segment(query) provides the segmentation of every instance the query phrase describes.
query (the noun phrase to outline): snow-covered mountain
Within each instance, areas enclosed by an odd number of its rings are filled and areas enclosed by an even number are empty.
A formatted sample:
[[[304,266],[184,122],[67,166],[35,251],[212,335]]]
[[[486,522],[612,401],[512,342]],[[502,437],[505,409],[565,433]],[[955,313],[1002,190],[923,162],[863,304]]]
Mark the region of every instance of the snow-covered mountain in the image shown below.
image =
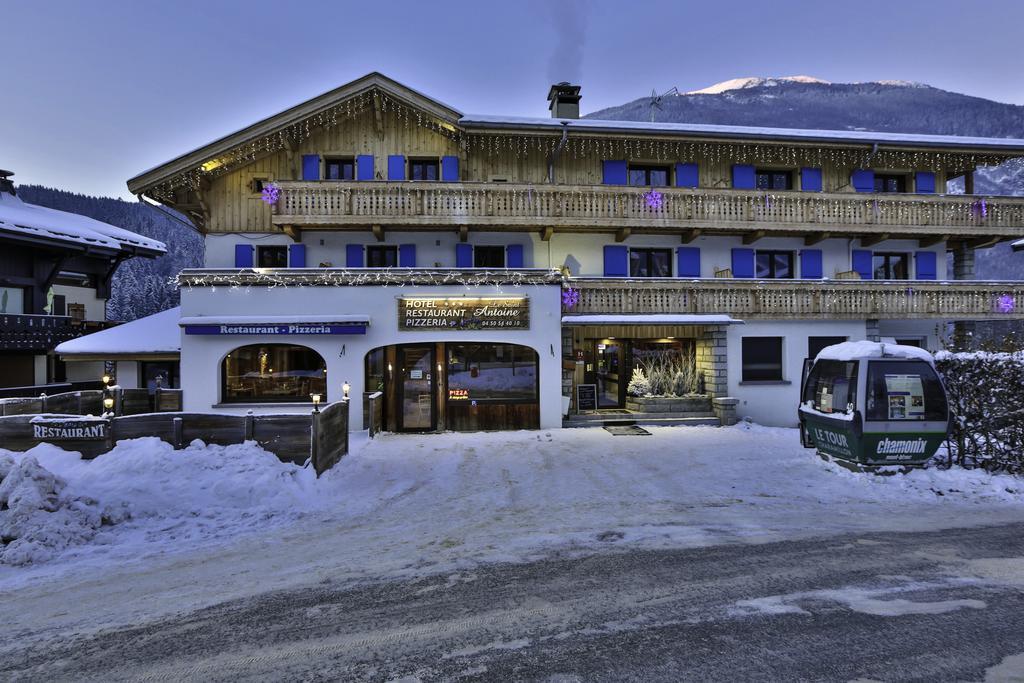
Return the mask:
[[[893,80],[861,83],[832,83],[810,76],[773,77],[753,77],[732,79],[692,92],[661,98],[660,106],[652,108],[650,97],[643,97],[624,104],[588,114],[585,118],[637,121],[650,121],[653,109],[654,121],[824,129],[838,129],[996,137],[1024,138],[1024,106],[1007,104],[935,88],[924,84]],[[1014,160],[997,167],[981,169],[976,176],[976,192],[987,194],[1024,195],[1024,160]],[[1024,254],[1011,254],[1007,244],[978,253],[978,277],[988,279],[1024,279]],[[962,186],[949,188],[950,192],[962,191]]]

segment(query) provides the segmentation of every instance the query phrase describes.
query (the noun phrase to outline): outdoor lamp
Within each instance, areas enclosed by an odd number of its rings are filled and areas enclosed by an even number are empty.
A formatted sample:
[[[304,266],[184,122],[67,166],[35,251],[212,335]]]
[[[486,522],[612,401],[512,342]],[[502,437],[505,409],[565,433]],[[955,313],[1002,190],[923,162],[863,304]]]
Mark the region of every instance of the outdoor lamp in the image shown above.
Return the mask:
[[[348,401],[351,387],[348,381],[345,381],[342,386],[343,394],[343,398]]]
[[[110,375],[105,373],[102,377],[102,381],[104,385],[109,385],[112,379]]]
[[[114,405],[114,401],[113,397],[108,396],[103,399],[104,412],[109,414],[113,409]]]
[[[314,412],[319,412],[319,407],[321,400],[321,394],[317,393],[312,393],[311,398],[314,408]]]

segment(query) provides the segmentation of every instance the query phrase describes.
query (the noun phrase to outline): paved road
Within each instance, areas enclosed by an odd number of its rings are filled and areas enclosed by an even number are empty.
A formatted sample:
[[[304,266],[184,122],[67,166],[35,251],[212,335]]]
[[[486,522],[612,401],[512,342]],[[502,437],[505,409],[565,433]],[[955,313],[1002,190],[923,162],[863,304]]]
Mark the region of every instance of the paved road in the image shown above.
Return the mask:
[[[271,593],[129,628],[86,634],[22,636],[0,645],[0,680],[246,680],[491,681],[868,680],[971,681],[1024,680],[1024,524],[928,533],[863,535],[753,546],[724,546],[686,551],[618,552],[611,537],[608,552],[581,559],[554,559],[523,565],[492,565],[448,576],[350,586],[311,585],[306,590]]]

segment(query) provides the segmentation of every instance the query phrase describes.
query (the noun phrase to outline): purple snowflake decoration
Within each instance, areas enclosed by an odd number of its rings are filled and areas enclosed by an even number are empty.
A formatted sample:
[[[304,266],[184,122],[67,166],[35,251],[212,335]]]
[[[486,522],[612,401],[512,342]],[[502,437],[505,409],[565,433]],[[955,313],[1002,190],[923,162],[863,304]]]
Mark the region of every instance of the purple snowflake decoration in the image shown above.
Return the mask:
[[[260,199],[269,205],[273,205],[277,203],[280,195],[280,188],[276,185],[272,183],[264,185]]]
[[[562,295],[562,304],[567,308],[573,308],[579,303],[580,297],[579,291],[570,287],[570,288],[563,290]]]
[[[659,210],[662,208],[664,200],[663,193],[653,189],[643,194],[643,195],[647,208],[654,211]]]
[[[1012,313],[1015,309],[1015,298],[1009,294],[1002,294],[997,298],[995,307],[997,312],[1007,314]]]
[[[972,214],[979,219],[983,219],[987,217],[988,208],[985,200],[983,198],[972,203]]]

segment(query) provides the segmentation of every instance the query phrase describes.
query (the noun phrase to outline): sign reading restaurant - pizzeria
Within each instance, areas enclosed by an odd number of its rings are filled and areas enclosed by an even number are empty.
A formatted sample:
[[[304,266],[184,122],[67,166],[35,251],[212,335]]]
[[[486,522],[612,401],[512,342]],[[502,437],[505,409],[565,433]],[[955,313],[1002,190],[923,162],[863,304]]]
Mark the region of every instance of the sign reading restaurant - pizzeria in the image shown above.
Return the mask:
[[[498,329],[529,330],[529,299],[525,296],[491,297],[399,297],[398,302],[399,330],[445,329],[450,330],[483,330]]]

